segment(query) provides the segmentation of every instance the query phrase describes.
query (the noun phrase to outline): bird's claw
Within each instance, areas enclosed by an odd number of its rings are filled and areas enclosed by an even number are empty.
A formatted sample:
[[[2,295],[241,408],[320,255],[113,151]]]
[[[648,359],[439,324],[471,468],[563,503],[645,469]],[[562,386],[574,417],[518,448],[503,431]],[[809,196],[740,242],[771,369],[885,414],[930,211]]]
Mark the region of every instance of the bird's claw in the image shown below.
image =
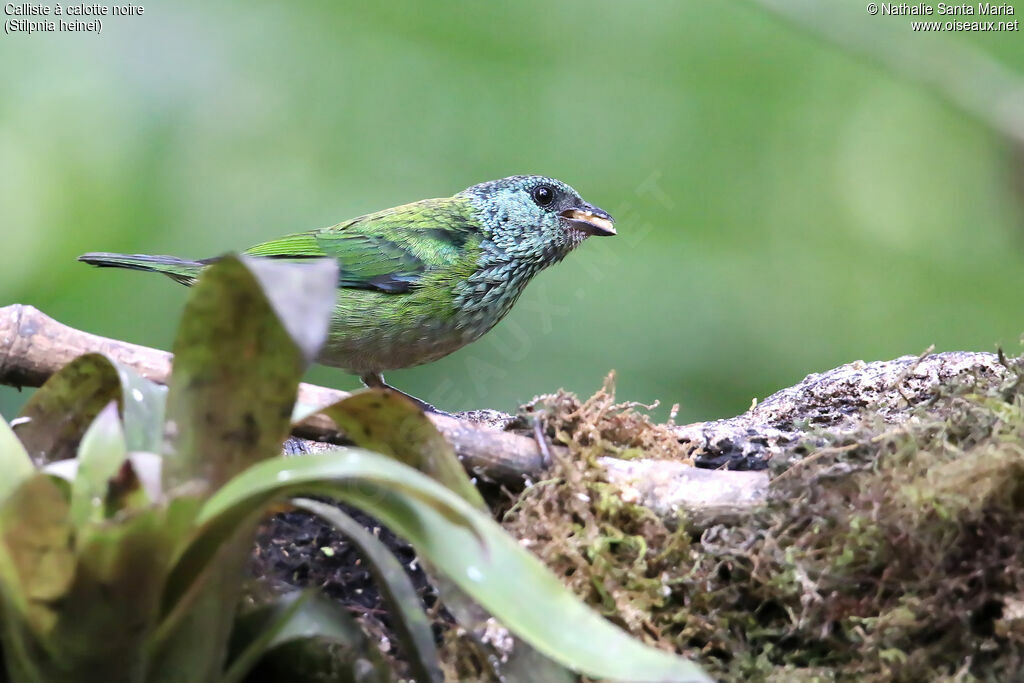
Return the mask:
[[[428,413],[450,417],[454,417],[452,414],[441,410],[431,404],[398,389],[386,383],[380,373],[372,373],[361,376],[361,380],[366,387],[386,389],[403,396],[418,406],[424,413]]]

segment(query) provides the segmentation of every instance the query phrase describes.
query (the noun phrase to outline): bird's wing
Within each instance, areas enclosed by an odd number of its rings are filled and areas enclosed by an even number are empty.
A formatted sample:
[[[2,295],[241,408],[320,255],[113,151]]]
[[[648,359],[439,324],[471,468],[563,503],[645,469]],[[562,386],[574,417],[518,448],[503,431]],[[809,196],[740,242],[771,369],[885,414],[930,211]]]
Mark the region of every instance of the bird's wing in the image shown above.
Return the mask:
[[[249,255],[291,260],[325,257],[333,257],[339,262],[339,286],[393,293],[407,292],[428,273],[455,265],[464,253],[464,248],[477,232],[469,206],[454,198],[427,200],[360,217],[338,225],[306,233],[291,235],[254,246],[245,252]]]

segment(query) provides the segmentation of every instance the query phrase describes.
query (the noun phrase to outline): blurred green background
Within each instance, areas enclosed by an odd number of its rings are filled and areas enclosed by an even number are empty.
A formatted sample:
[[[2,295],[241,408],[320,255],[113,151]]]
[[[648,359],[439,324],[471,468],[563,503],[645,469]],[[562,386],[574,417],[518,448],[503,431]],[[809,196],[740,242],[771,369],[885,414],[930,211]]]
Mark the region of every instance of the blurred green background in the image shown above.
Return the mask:
[[[449,409],[506,408],[561,386],[588,395],[614,367],[622,399],[681,404],[680,421],[725,417],[808,374],[857,359],[886,359],[925,350],[1015,348],[1024,326],[1024,219],[1021,157],[1007,138],[910,79],[847,53],[745,2],[576,2],[460,3],[159,3],[135,18],[106,17],[102,35],[0,35],[0,226],[0,303],[31,303],[71,327],[168,349],[187,290],[160,276],[89,268],[74,259],[93,250],[203,257],[420,198],[449,195],[473,183],[516,173],[543,173],[561,178],[616,217],[620,237],[589,242],[532,284],[507,320],[476,344],[431,365],[387,375],[391,383]],[[1024,72],[1024,43],[1020,33],[912,34],[907,17],[868,18],[860,1],[849,4],[866,31],[888,27],[912,49],[948,41],[972,46],[1014,72]],[[310,379],[345,389],[358,383],[338,370],[315,368]],[[1,388],[0,412],[11,417],[28,393]]]

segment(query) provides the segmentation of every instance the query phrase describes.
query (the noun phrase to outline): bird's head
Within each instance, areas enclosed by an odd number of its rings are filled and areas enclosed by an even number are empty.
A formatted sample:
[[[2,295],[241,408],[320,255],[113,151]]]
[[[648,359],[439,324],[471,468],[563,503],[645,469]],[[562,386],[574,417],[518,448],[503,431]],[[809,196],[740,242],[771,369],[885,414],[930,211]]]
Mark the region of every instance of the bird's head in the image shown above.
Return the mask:
[[[516,259],[542,265],[549,265],[560,260],[588,236],[610,236],[616,234],[611,216],[603,210],[584,201],[574,189],[562,181],[542,176],[531,175],[508,177],[475,185],[459,193],[469,199],[477,210],[484,235],[506,254]]]

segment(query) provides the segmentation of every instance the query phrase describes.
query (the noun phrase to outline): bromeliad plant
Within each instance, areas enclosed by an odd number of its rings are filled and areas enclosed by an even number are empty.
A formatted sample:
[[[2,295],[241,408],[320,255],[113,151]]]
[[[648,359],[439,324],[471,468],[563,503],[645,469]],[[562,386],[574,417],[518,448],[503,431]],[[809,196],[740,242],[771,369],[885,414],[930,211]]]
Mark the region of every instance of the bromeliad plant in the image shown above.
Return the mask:
[[[285,501],[329,520],[360,549],[379,582],[411,672],[418,681],[441,680],[440,668],[431,628],[405,573],[380,542],[334,506],[300,496],[330,497],[364,509],[407,539],[449,585],[454,600],[469,596],[527,644],[559,665],[595,677],[641,680],[706,680],[697,667],[677,657],[647,648],[592,612],[489,517],[448,444],[416,406],[389,392],[367,391],[323,409],[359,445],[316,455],[277,458],[290,430],[299,379],[325,337],[338,274],[333,263],[282,264],[228,256],[207,270],[191,293],[174,347],[175,361],[169,387],[159,387],[97,353],[77,358],[37,391],[11,425],[0,419],[0,616],[7,676],[14,681],[240,681],[304,638],[330,644],[335,674],[354,680],[389,680],[389,668],[347,613],[310,594],[284,596],[280,602],[238,617],[241,579],[259,520],[275,505]]]

